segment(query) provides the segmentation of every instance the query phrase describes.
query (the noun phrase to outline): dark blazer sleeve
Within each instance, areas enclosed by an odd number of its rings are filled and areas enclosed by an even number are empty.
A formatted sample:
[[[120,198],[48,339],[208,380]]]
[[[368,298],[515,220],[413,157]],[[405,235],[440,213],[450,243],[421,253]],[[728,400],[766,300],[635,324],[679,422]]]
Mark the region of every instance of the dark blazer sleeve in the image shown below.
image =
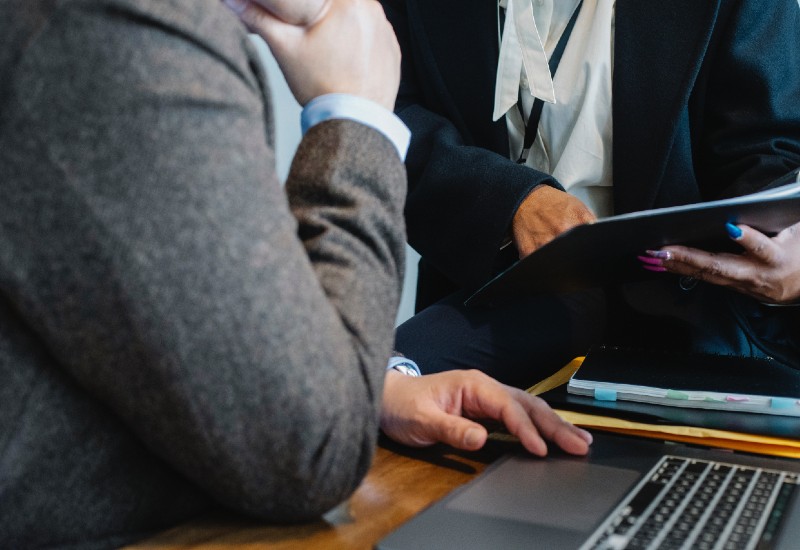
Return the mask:
[[[800,8],[796,0],[775,0],[766,8],[763,2],[751,0],[735,0],[723,2],[706,56],[708,61],[701,72],[689,107],[697,130],[695,142],[697,178],[705,184],[704,198],[736,196],[757,191],[800,167],[800,42]]]
[[[776,0],[766,9],[760,0],[718,0],[700,3],[672,0],[652,4],[633,0],[619,0],[616,7],[613,107],[615,213],[620,213],[741,195],[761,189],[800,166],[800,112],[797,108],[800,92],[798,21],[799,6],[795,0]]]
[[[497,62],[496,32],[491,31],[494,9],[492,2],[466,2],[451,6],[447,1],[381,0],[388,18],[394,27],[403,54],[402,79],[395,111],[411,130],[412,138],[406,162],[409,180],[409,191],[405,210],[409,242],[423,258],[460,287],[473,287],[484,282],[498,268],[500,246],[509,238],[512,218],[522,200],[539,184],[561,187],[552,177],[509,160],[505,121],[491,122],[494,81],[493,72]],[[450,5],[458,15],[442,13],[440,18],[420,10],[447,10]],[[432,47],[428,40],[438,33],[445,45]],[[477,67],[490,71],[477,77],[470,71]],[[444,84],[442,71],[448,71],[448,86]],[[469,31],[472,25],[481,30],[476,34]],[[470,41],[478,41],[480,46],[470,45]],[[476,8],[480,4],[491,9]]]
[[[296,520],[316,516],[346,498],[360,482],[370,463],[377,437],[380,400],[402,278],[405,245],[402,207],[406,189],[404,168],[392,144],[377,131],[351,121],[328,121],[312,128],[301,142],[284,191],[275,175],[270,111],[257,58],[245,54],[251,43],[238,20],[219,3],[109,0],[65,3],[23,52],[15,76],[20,95],[4,119],[13,148],[5,153],[3,258],[13,258],[13,268],[2,270],[4,294],[56,364],[87,393],[110,408],[150,450],[227,507],[270,520]]]

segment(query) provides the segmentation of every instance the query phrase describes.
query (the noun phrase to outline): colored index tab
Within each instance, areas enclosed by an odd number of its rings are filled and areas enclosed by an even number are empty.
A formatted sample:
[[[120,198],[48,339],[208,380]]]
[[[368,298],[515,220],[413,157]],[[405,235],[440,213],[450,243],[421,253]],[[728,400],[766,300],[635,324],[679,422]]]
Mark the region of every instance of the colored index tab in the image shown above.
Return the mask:
[[[726,397],[726,401],[731,402],[740,403],[744,403],[749,401],[749,397],[745,396],[742,396],[730,395]]]
[[[607,401],[617,401],[617,393],[615,390],[600,388],[595,388],[594,393],[594,397],[596,400]]]
[[[770,407],[774,409],[783,409],[794,408],[796,400],[791,398],[784,398],[774,397],[771,398]]]
[[[685,400],[689,400],[689,394],[675,390],[667,390],[666,396],[668,399]]]

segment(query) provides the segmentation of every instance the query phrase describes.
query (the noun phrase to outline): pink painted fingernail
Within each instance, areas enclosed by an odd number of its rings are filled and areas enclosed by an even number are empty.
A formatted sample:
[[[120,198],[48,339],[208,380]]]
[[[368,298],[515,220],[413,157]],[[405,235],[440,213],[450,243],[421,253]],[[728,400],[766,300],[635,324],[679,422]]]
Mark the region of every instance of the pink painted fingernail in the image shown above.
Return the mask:
[[[647,250],[646,253],[650,256],[654,258],[658,258],[664,260],[668,260],[672,259],[672,255],[670,251],[656,250]]]
[[[649,271],[656,272],[664,272],[668,270],[665,267],[661,266],[649,265],[643,264],[642,267],[643,268]]]
[[[662,261],[661,259],[657,258],[653,258],[645,256],[637,256],[637,260],[638,258],[643,264],[647,264],[655,266],[661,266],[663,262]]]

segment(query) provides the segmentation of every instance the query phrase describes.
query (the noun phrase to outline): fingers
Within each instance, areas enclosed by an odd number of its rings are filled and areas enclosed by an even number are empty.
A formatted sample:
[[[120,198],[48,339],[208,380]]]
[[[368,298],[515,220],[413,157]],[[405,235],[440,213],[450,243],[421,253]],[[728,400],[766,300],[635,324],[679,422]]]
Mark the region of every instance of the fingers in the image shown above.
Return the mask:
[[[477,423],[460,416],[449,414],[441,410],[430,417],[430,434],[434,440],[444,443],[456,448],[464,450],[478,450],[484,445],[488,437],[488,432],[484,427]]]
[[[581,455],[586,453],[591,440],[591,435],[560,418],[544,401],[521,390],[503,385],[481,373],[467,372],[473,378],[465,387],[463,402],[464,413],[470,416],[502,421],[510,433],[518,437],[525,448],[530,452],[542,457],[548,452],[545,439],[553,442],[567,452]]]
[[[294,25],[305,26],[311,25],[321,17],[328,4],[328,0],[251,0],[257,3],[270,12],[276,17],[287,23]]]
[[[250,0],[223,0],[224,4],[235,13],[238,15],[244,12],[247,8],[250,3]]]
[[[234,12],[250,31],[257,34],[263,38],[269,43],[275,41],[274,37],[279,36],[281,28],[292,27],[256,0],[222,0],[230,10]]]
[[[265,39],[298,103],[303,106],[316,97],[335,93],[351,95],[372,101],[391,111],[394,106],[400,78],[400,50],[392,27],[379,3],[371,0],[224,0],[251,30]]]
[[[705,282],[730,288],[763,302],[772,303],[791,303],[800,293],[800,224],[791,226],[772,238],[748,226],[727,224],[726,228],[731,238],[741,245],[743,252],[739,254],[714,253],[683,246],[668,246],[658,250],[648,250],[646,256],[640,257],[644,268],[653,271],[668,271],[675,274],[689,276]]]
[[[250,31],[256,33],[266,40],[268,44],[276,43],[282,32],[291,31],[299,32],[299,28],[295,25],[288,23],[276,13],[270,10],[265,7],[263,0],[224,0],[225,4],[232,10],[247,27]]]
[[[773,263],[776,255],[778,252],[777,247],[770,237],[746,225],[740,225],[726,224],[729,236],[733,239],[745,250],[748,255],[765,263]]]
[[[249,28],[255,32],[261,33],[265,15],[269,15],[273,18],[285,23],[296,26],[309,26],[322,15],[328,0],[223,0],[227,7],[231,9]]]
[[[427,446],[439,441],[463,450],[477,450],[485,444],[488,436],[486,429],[471,419],[489,419],[503,422],[510,433],[518,437],[528,451],[542,457],[547,453],[546,438],[568,452],[574,454],[586,454],[592,438],[588,433],[566,422],[556,415],[544,401],[521,390],[504,385],[478,371],[451,371],[413,379],[390,371],[385,379],[380,428],[395,441],[414,446]]]
[[[488,437],[488,432],[483,426],[461,415],[466,415],[476,418],[489,419],[502,421],[510,433],[517,436],[528,451],[539,456],[547,455],[547,447],[524,407],[513,398],[507,388],[488,377],[483,378],[476,373],[447,373],[463,376],[453,390],[464,395],[445,400],[450,403],[462,402],[462,407],[443,406],[430,411],[427,415],[424,436],[416,438],[427,443],[438,441],[463,450],[477,450],[484,445]]]
[[[646,252],[654,259],[642,261],[648,262],[644,266],[652,270],[667,271],[675,274],[689,276],[712,284],[731,286],[737,281],[745,277],[745,273],[750,267],[748,263],[742,260],[740,256],[732,254],[722,254],[710,253],[702,250],[680,246],[669,246],[657,251],[650,251]]]
[[[752,250],[761,256],[709,252],[694,248],[676,245],[663,247],[659,250],[648,250],[645,256],[639,256],[643,268],[655,272],[668,271],[675,274],[689,276],[713,284],[725,286],[735,286],[737,282],[751,277],[756,262],[762,262],[764,256],[771,255],[769,238],[746,226],[736,226],[732,224],[725,224],[730,237],[742,246],[745,250]]]
[[[531,424],[525,423],[519,426],[521,432],[516,434],[529,451],[536,453],[526,445],[526,440],[530,436],[528,432],[532,429],[549,441],[553,442],[566,452],[578,455],[585,455],[592,441],[592,437],[590,433],[575,426],[559,417],[543,400],[520,390],[516,390],[514,397],[524,410],[527,418],[532,420]]]
[[[547,453],[547,446],[544,440],[534,424],[534,412],[528,410],[520,401],[511,388],[504,389],[503,394],[503,401],[500,411],[500,416],[494,419],[501,420],[509,432],[517,437],[525,448],[530,452],[538,456],[545,456]]]
[[[745,225],[725,224],[729,236],[743,248],[744,254],[713,253],[693,248],[681,246],[667,246],[658,251],[647,251],[649,258],[641,258],[646,267],[660,269],[683,275],[688,275],[715,284],[731,285],[733,282],[752,278],[753,269],[776,264],[780,255],[780,250],[777,244],[768,236]]]
[[[461,416],[462,406],[462,380],[458,371],[413,378],[391,371],[386,374],[384,385],[384,395],[381,411],[381,428],[389,437],[401,443],[417,447],[428,446],[438,442],[442,442],[457,448],[467,450],[477,450],[485,444],[488,434],[484,427],[477,423]]]

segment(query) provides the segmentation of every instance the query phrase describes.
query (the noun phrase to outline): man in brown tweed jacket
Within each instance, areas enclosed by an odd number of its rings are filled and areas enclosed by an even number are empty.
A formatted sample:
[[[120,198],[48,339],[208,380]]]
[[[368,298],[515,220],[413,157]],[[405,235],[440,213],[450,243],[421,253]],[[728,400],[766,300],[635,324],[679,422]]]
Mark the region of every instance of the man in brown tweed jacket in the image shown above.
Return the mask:
[[[401,282],[405,236],[402,214],[405,191],[403,128],[391,113],[399,79],[399,49],[379,5],[372,0],[264,0],[232,3],[234,14],[218,0],[1,0],[0,5],[0,335],[0,547],[112,547],[136,539],[219,505],[268,521],[296,521],[315,517],[350,495],[369,467],[380,426],[393,438],[416,446],[442,441],[470,450],[482,446],[486,431],[465,416],[499,418],[536,454],[546,452],[539,430],[570,452],[585,453],[590,436],[559,420],[544,403],[474,372],[456,372],[417,378],[386,370]],[[267,82],[238,15],[266,37],[304,110],[305,132],[284,190],[275,175],[272,118]],[[326,113],[330,98],[357,103],[372,116]]]

